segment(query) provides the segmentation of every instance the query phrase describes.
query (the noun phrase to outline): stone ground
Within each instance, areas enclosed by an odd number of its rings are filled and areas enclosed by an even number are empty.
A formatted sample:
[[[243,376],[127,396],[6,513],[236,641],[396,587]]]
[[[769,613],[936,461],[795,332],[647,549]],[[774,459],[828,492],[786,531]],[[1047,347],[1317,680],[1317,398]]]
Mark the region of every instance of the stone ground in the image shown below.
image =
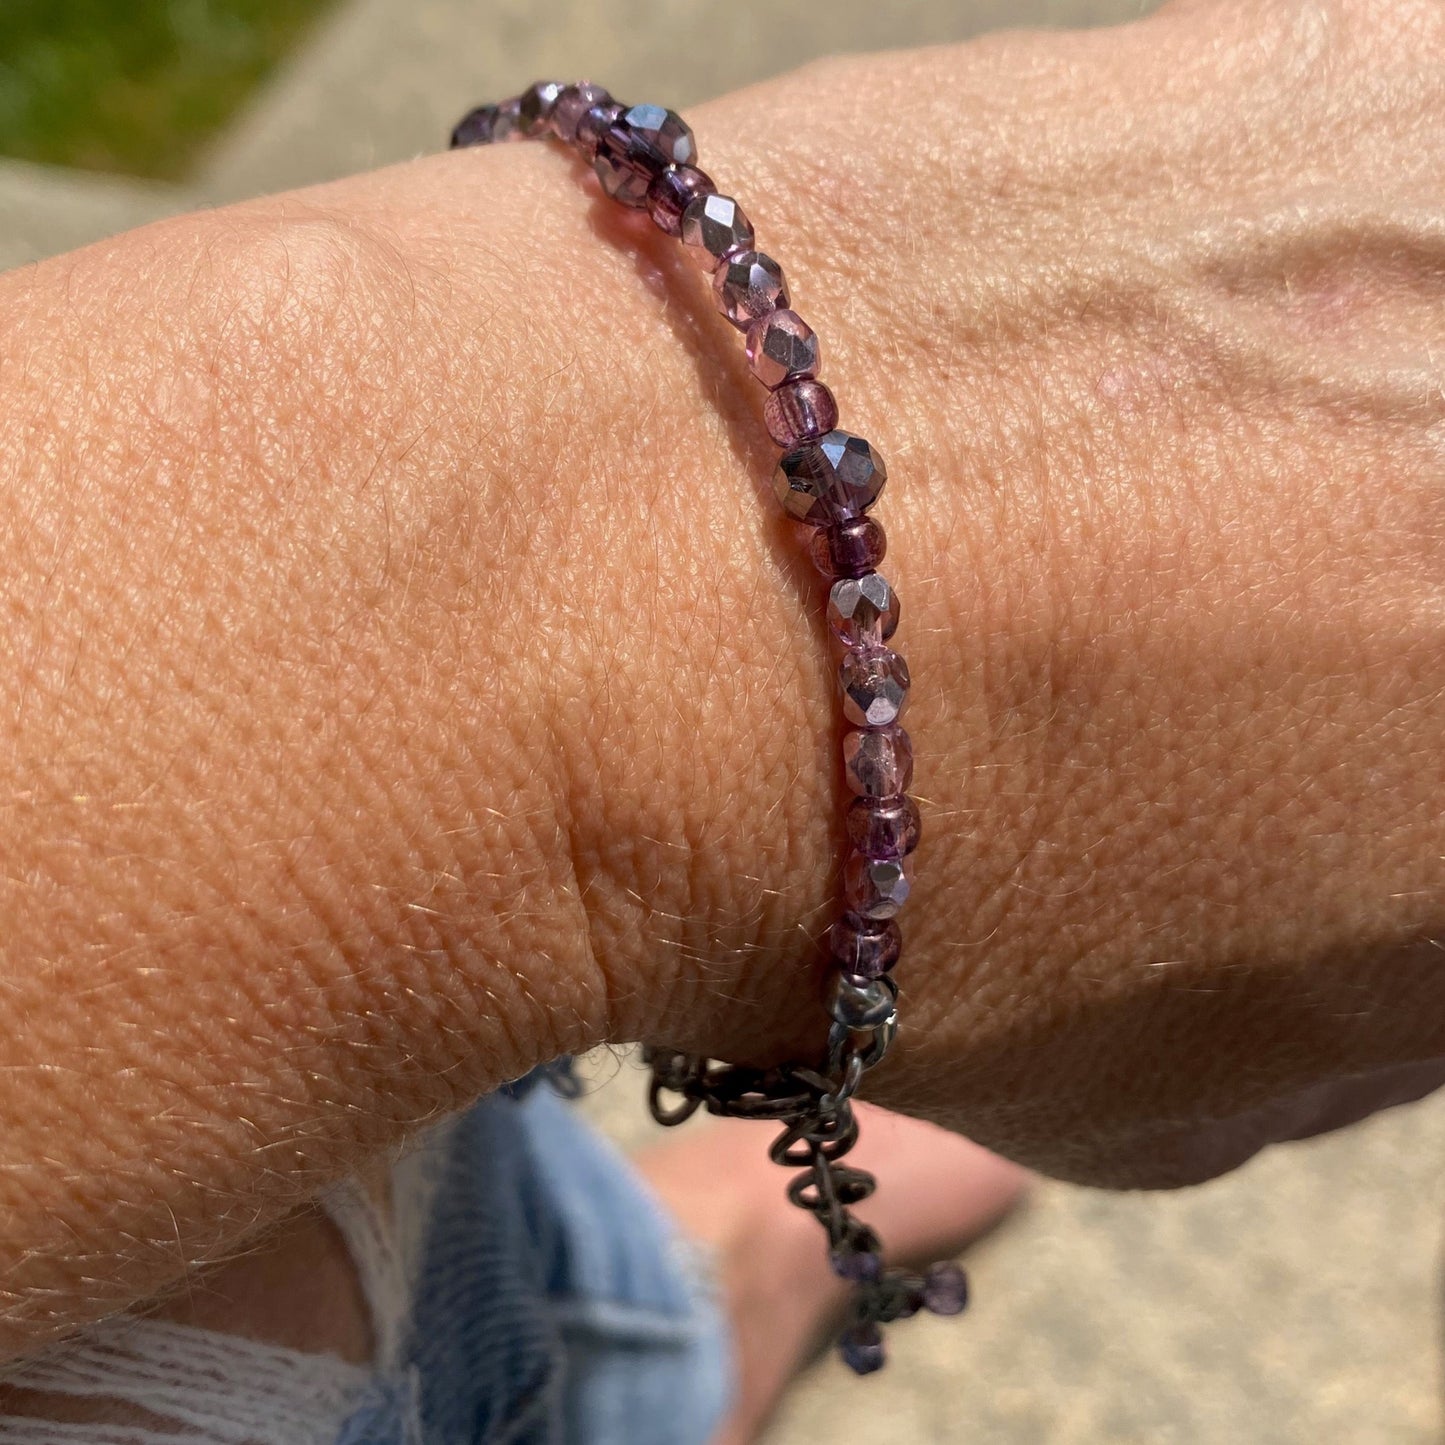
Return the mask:
[[[807,1374],[768,1436],[768,1445],[840,1439],[997,1445],[1422,1445],[1443,1440],[1441,1226],[1445,1184],[1445,1098],[1436,1098],[1318,1142],[1282,1147],[1229,1178],[1174,1196],[1116,1196],[1044,1184],[1025,1211],[973,1255],[977,1305],[966,1324],[921,1319],[903,1328],[889,1373],[859,1382],[826,1361]],[[348,0],[216,147],[187,187],[164,188],[0,163],[0,266],[16,265],[180,209],[326,178],[436,148],[456,115],[478,97],[509,93],[536,74],[597,74],[619,91],[684,105],[831,51],[956,40],[998,24],[1079,24],[1124,21],[1148,7],[1137,0],[825,0],[547,0]],[[585,1107],[625,1145],[641,1137],[641,1074],[629,1060],[594,1059],[597,1086]]]

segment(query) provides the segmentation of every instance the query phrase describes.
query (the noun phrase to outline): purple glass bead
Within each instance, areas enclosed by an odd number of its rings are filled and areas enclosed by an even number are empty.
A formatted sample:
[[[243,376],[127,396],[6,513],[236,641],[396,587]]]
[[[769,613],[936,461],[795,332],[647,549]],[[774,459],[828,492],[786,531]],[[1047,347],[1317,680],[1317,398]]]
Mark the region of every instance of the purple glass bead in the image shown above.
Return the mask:
[[[872,1323],[860,1323],[849,1328],[840,1339],[839,1348],[843,1362],[857,1375],[866,1375],[882,1368],[886,1359],[881,1333],[877,1325]]]
[[[932,1265],[926,1272],[924,1278],[924,1306],[932,1313],[945,1316],[958,1315],[967,1307],[969,1295],[967,1277],[963,1269],[956,1262],[946,1261]]]
[[[872,858],[895,858],[907,856],[916,849],[921,839],[921,815],[914,800],[906,796],[887,799],[857,798],[850,804],[845,817],[846,829],[850,841],[858,851]]]
[[[811,379],[799,379],[782,385],[772,392],[764,404],[764,421],[771,437],[780,446],[788,448],[822,436],[835,428],[838,418],[837,404],[830,390],[821,382]]]
[[[647,193],[647,208],[654,223],[667,234],[675,237],[681,234],[682,215],[693,199],[715,193],[715,184],[703,171],[691,166],[671,166],[654,178]]]
[[[498,143],[525,139],[521,126],[521,106],[520,97],[514,97],[499,104],[493,124],[492,143]]]
[[[595,159],[601,139],[619,119],[624,108],[611,100],[594,104],[583,113],[576,126],[575,141],[584,158],[590,161]]]
[[[553,81],[539,81],[533,83],[521,96],[519,102],[519,117],[521,134],[528,137],[536,137],[548,129],[553,110],[563,88],[562,83]]]
[[[696,199],[686,208],[682,220],[681,238],[685,252],[701,269],[713,274],[722,261],[731,254],[751,247],[754,237],[752,224],[737,202],[731,197],[714,194]]]
[[[763,315],[749,327],[746,342],[746,355],[753,374],[771,390],[788,381],[815,377],[820,364],[820,341],[813,329],[792,309],[782,308]]]
[[[894,918],[907,900],[911,889],[912,865],[907,859],[872,859],[861,853],[852,853],[844,867],[843,896],[849,909],[866,919],[883,920]]]
[[[838,523],[862,515],[879,498],[888,475],[882,458],[866,440],[843,430],[834,430],[783,455],[774,474],[774,490],[786,511],[797,519],[815,525]]]
[[[499,107],[493,103],[473,108],[453,129],[450,140],[451,148],[458,148],[491,143]]]
[[[715,297],[719,310],[737,327],[745,329],[757,318],[777,308],[787,308],[789,297],[782,270],[778,263],[763,253],[748,249],[728,256],[714,274]]]
[[[594,106],[610,104],[613,98],[604,87],[587,82],[564,86],[552,110],[550,123],[554,136],[570,145],[576,143],[578,126],[583,115]]]
[[[898,925],[890,920],[873,920],[848,912],[835,921],[830,931],[829,943],[831,956],[844,972],[856,978],[869,979],[880,977],[895,966],[901,954],[902,935]]]
[[[603,189],[611,198],[634,209],[646,207],[649,188],[666,164],[654,152],[637,142],[632,133],[621,121],[603,133],[599,140],[594,160],[594,168]]]
[[[838,579],[830,590],[827,612],[829,625],[836,639],[851,647],[876,646],[886,642],[896,631],[900,618],[901,606],[898,596],[886,579],[878,572],[869,572],[860,577]]]
[[[901,655],[885,647],[848,650],[838,666],[844,713],[850,722],[860,727],[883,728],[896,723],[906,707],[910,685],[910,677],[906,662]]]
[[[862,796],[880,798],[893,797],[906,792],[912,782],[914,762],[911,740],[903,728],[895,726],[887,729],[847,732],[843,742],[846,782],[851,791]]]
[[[622,116],[621,123],[629,130],[639,143],[661,157],[664,164],[689,165],[696,159],[697,152],[693,134],[689,126],[674,112],[663,107],[649,104],[631,106]]]
[[[850,1249],[838,1249],[830,1252],[830,1263],[834,1273],[840,1278],[855,1283],[874,1283],[882,1276],[882,1261],[879,1255],[870,1251]]]
[[[865,516],[848,520],[838,525],[818,527],[809,539],[809,551],[816,568],[826,577],[858,577],[876,569],[886,555],[886,535],[882,526],[873,517]]]

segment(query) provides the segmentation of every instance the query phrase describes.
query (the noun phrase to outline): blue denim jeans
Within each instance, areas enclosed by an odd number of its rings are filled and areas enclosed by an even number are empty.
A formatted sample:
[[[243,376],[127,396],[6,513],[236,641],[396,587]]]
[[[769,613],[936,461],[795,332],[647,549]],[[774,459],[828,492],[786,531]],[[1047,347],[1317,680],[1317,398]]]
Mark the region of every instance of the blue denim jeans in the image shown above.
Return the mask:
[[[733,1385],[730,1340],[703,1261],[621,1156],[583,1123],[549,1086],[499,1094],[428,1130],[392,1170],[390,1211],[379,1211],[358,1186],[344,1183],[324,1200],[347,1239],[371,1307],[377,1345],[372,1367],[144,1318],[115,1319],[6,1373],[19,1385],[128,1399],[160,1415],[166,1430],[64,1425],[0,1415],[0,1442],[57,1445],[421,1445],[706,1445],[725,1413]]]

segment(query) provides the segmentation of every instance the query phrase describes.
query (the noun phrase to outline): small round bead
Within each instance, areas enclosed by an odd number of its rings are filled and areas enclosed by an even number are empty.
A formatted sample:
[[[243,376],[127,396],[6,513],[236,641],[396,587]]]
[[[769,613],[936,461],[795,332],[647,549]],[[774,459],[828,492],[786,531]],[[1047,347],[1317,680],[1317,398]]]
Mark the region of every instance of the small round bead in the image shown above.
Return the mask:
[[[760,317],[749,327],[746,342],[746,355],[753,374],[771,390],[788,381],[815,377],[820,364],[820,341],[813,329],[792,309],[780,308]]]
[[[864,1375],[872,1373],[882,1368],[886,1359],[881,1333],[875,1323],[860,1323],[849,1328],[840,1339],[839,1350],[843,1361],[855,1374]]]
[[[829,1259],[834,1273],[840,1278],[853,1283],[873,1283],[881,1278],[883,1266],[879,1255],[870,1251],[847,1249],[832,1250]]]
[[[575,141],[584,158],[590,161],[595,158],[601,139],[619,119],[624,108],[614,101],[597,102],[586,110],[576,124]]]
[[[514,97],[499,104],[493,124],[492,139],[493,143],[525,139],[521,126],[520,97]]]
[[[921,839],[921,817],[917,804],[906,795],[888,799],[855,798],[849,806],[845,816],[846,829],[850,841],[859,852],[871,858],[896,858],[908,856],[916,849]]]
[[[771,393],[764,405],[764,421],[771,437],[780,446],[789,448],[819,437],[833,430],[838,420],[838,407],[831,392],[822,382],[804,378],[783,384]]]
[[[453,129],[450,140],[451,148],[458,148],[491,143],[499,107],[493,103],[473,108]]]
[[[745,329],[757,318],[772,310],[788,305],[788,293],[782,270],[776,261],[761,252],[746,250],[729,255],[714,273],[715,299],[720,310],[735,326]]]
[[[861,853],[852,853],[844,867],[843,898],[849,909],[867,919],[882,920],[894,918],[907,900],[911,889],[912,865],[906,858],[872,859]]]
[[[891,979],[879,978],[855,982],[842,975],[835,975],[829,989],[828,1012],[834,1020],[850,1030],[866,1030],[882,1026],[895,1014],[897,1005],[897,988]]]
[[[809,539],[809,551],[815,566],[826,577],[858,577],[876,569],[886,555],[886,534],[880,523],[870,516],[850,519],[834,526],[818,527]]]
[[[874,504],[886,483],[887,469],[880,455],[867,440],[843,430],[834,430],[783,455],[773,476],[774,490],[785,510],[796,519],[818,526],[839,523],[861,515]]]
[[[574,144],[577,139],[578,124],[585,113],[594,106],[610,104],[613,98],[604,87],[587,82],[564,86],[552,110],[550,123],[554,136],[568,144]]]
[[[876,978],[890,971],[896,964],[901,954],[902,934],[897,923],[890,920],[871,920],[854,913],[846,913],[833,923],[829,939],[830,953],[842,971],[858,978]]]
[[[731,197],[715,194],[694,200],[683,214],[681,236],[685,252],[695,264],[712,274],[724,259],[733,253],[751,247],[754,237],[752,224],[737,202]]]
[[[901,655],[885,647],[849,650],[840,661],[839,674],[844,714],[856,727],[885,728],[897,722],[906,707],[910,685],[910,677],[906,662]]]
[[[715,193],[715,184],[703,171],[691,166],[671,166],[655,177],[647,192],[647,207],[652,220],[665,233],[675,237],[680,235],[682,216],[687,207],[694,199]]]
[[[932,1265],[925,1273],[923,1288],[923,1302],[926,1309],[935,1314],[945,1316],[961,1314],[967,1306],[969,1295],[967,1277],[963,1269],[956,1262],[946,1261]]]
[[[604,191],[613,199],[634,209],[646,207],[649,187],[664,165],[656,153],[636,141],[632,132],[621,122],[617,122],[600,136],[593,164],[595,172]]]
[[[520,97],[519,114],[521,131],[524,136],[535,137],[547,130],[557,100],[563,88],[562,83],[553,81],[539,81],[533,83]]]
[[[827,613],[830,629],[838,640],[851,647],[876,646],[885,642],[895,633],[900,619],[901,605],[897,594],[885,578],[877,572],[869,572],[860,577],[845,577],[836,581],[830,590]]]
[[[654,104],[640,104],[627,108],[620,121],[640,143],[662,158],[663,163],[682,166],[691,164],[698,156],[692,130],[675,112]]]
[[[846,782],[851,791],[861,796],[881,798],[893,797],[906,792],[912,781],[914,765],[911,740],[904,728],[895,726],[887,729],[847,732],[843,742]]]

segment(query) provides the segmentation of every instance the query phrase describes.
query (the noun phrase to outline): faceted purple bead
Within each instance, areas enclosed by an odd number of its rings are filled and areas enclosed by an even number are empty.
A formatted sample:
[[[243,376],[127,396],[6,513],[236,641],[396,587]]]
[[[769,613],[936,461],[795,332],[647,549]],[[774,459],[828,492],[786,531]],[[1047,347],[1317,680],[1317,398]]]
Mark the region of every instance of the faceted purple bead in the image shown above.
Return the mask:
[[[473,108],[453,129],[450,140],[451,148],[458,148],[491,143],[499,107],[492,103]]]
[[[604,87],[586,81],[577,84],[565,86],[558,97],[551,114],[550,123],[553,133],[561,140],[569,144],[576,143],[579,122],[584,114],[594,106],[612,103],[612,97]]]
[[[893,635],[899,623],[901,604],[895,591],[881,573],[869,572],[860,577],[838,579],[830,589],[827,616],[830,627],[836,639],[851,647],[881,645]]]
[[[812,328],[794,310],[782,308],[763,315],[748,328],[745,353],[754,375],[771,390],[788,381],[815,376],[820,364],[820,341]]]
[[[850,519],[837,525],[817,527],[809,541],[809,551],[816,568],[826,577],[858,577],[876,569],[886,555],[886,535],[880,523],[870,516]]]
[[[871,1251],[850,1249],[831,1250],[829,1258],[834,1273],[840,1278],[855,1283],[874,1283],[882,1276],[882,1261],[879,1255]]]
[[[906,856],[916,850],[921,838],[921,816],[915,801],[906,795],[888,799],[856,798],[849,806],[845,818],[848,839],[858,851],[872,858],[894,858]]]
[[[866,1375],[882,1368],[886,1359],[881,1333],[877,1325],[870,1322],[851,1326],[840,1339],[839,1348],[843,1362],[857,1375]]]
[[[728,255],[714,274],[715,299],[720,310],[738,328],[745,329],[757,318],[771,311],[788,305],[788,292],[781,267],[770,257],[753,249]]]
[[[844,866],[843,897],[849,909],[864,918],[877,920],[893,918],[905,904],[911,890],[912,864],[906,859],[872,859],[861,853],[852,853]]]
[[[619,119],[623,111],[623,106],[609,100],[596,103],[583,113],[576,126],[575,141],[584,158],[590,161],[595,158],[601,139]]]
[[[856,726],[874,728],[888,727],[896,723],[906,707],[910,685],[910,677],[906,662],[901,655],[885,647],[848,650],[839,664],[839,676],[845,717]]]
[[[926,1272],[924,1278],[924,1307],[934,1314],[948,1316],[961,1314],[967,1306],[969,1295],[967,1277],[963,1269],[956,1262],[947,1261],[933,1264]]]
[[[835,921],[831,928],[829,940],[830,954],[844,972],[856,978],[870,979],[879,977],[893,969],[901,954],[902,935],[898,925],[890,920],[872,920],[848,912]]]
[[[906,792],[912,781],[914,764],[911,738],[901,726],[885,729],[847,732],[843,742],[846,782],[851,791],[862,796],[880,798],[893,797]]]
[[[658,156],[645,146],[638,144],[627,127],[619,121],[600,136],[593,166],[603,189],[611,198],[634,209],[646,207],[649,187],[665,166]]]
[[[773,476],[775,492],[787,512],[799,520],[818,526],[841,522],[861,515],[876,502],[887,480],[887,470],[881,457],[867,440],[842,430],[834,430],[783,455]]]
[[[622,116],[622,123],[640,143],[662,158],[664,164],[689,165],[696,159],[697,152],[692,130],[676,113],[663,107],[649,104],[631,106]]]
[[[525,136],[521,128],[520,97],[515,97],[502,102],[497,109],[497,114],[493,122],[492,139],[493,143],[522,140]]]
[[[682,214],[694,199],[715,193],[715,184],[703,171],[691,166],[672,166],[657,175],[652,182],[647,193],[647,206],[653,222],[666,234],[676,237],[681,235]]]
[[[838,419],[838,408],[831,391],[821,382],[811,379],[800,379],[783,384],[771,393],[764,405],[764,421],[771,437],[779,445],[786,448],[820,437],[834,429]]]
[[[696,199],[687,207],[682,220],[681,238],[685,252],[697,266],[712,274],[726,257],[737,251],[751,247],[754,237],[753,225],[734,198],[716,194]]]
[[[534,82],[520,97],[519,110],[520,127],[522,134],[528,137],[536,137],[548,129],[553,110],[563,88],[562,83],[553,81]]]

